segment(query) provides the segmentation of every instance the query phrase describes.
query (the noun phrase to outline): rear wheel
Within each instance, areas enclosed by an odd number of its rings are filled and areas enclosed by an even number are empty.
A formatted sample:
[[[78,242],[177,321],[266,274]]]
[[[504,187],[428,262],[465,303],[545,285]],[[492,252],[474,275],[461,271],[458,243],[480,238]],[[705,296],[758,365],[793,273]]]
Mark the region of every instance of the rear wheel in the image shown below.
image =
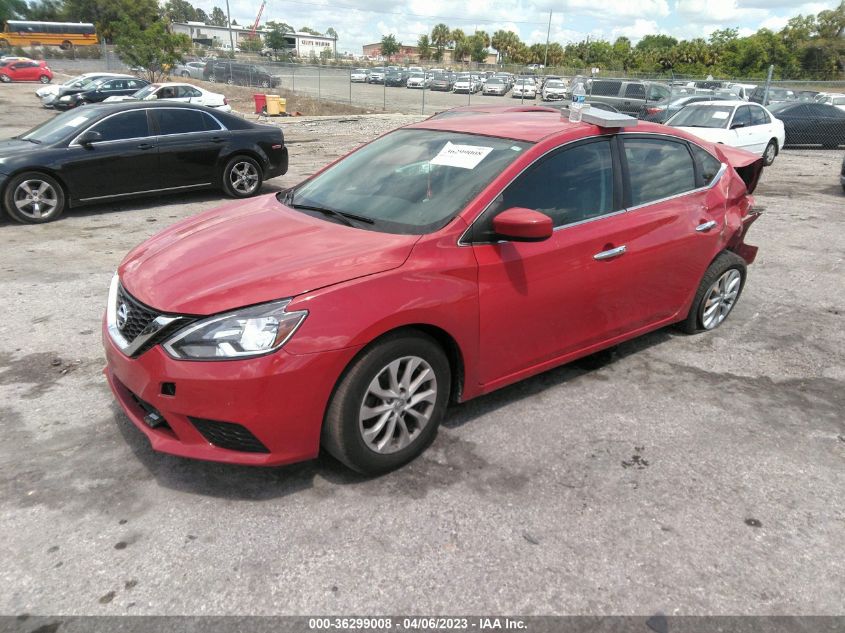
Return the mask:
[[[229,85],[233,85],[235,83],[233,77],[232,78],[231,76],[226,79],[226,83]]]
[[[269,88],[271,85],[270,81],[265,79],[260,82],[261,87],[265,88]]]
[[[352,469],[365,474],[376,474],[392,470],[414,459],[433,441],[448,402],[451,379],[451,373],[447,357],[438,343],[423,333],[405,332],[387,336],[368,349],[352,363],[341,378],[329,404],[322,433],[322,446],[337,459]]]
[[[46,84],[50,83],[51,79],[46,75],[40,75],[39,80],[42,84]]]
[[[246,156],[236,156],[227,163],[223,173],[223,188],[228,195],[237,198],[245,198],[254,195],[260,188],[263,180],[261,166],[253,159]]]
[[[45,223],[57,219],[62,213],[65,206],[65,196],[61,185],[53,178],[45,174],[37,172],[24,172],[11,178],[6,187],[3,197],[3,205],[8,215],[16,221],[27,224]]]
[[[716,258],[707,270],[701,282],[686,320],[681,323],[681,329],[688,334],[715,329],[726,319],[739,299],[745,282],[747,266],[743,259],[731,251],[725,251]]]
[[[64,40],[60,46],[61,50],[69,50],[73,48],[73,43],[68,40]]]
[[[777,155],[778,151],[778,147],[776,139],[771,139],[765,149],[763,155],[764,161],[764,165],[768,166],[772,165]]]
[[[210,74],[208,78],[208,81],[212,83],[216,83],[217,81],[216,77],[214,74]]]
[[[183,71],[182,70],[181,75],[183,78],[187,78],[190,77],[190,73],[187,71]]]
[[[4,83],[10,83],[11,81],[11,79],[8,75],[4,74],[0,74],[0,81],[2,81]]]

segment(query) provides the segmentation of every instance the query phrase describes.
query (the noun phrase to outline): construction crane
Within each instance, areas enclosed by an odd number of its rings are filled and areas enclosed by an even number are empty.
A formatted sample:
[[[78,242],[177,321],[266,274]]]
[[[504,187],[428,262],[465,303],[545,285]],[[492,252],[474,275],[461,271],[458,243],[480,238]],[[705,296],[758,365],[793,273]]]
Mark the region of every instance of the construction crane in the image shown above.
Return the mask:
[[[249,34],[249,38],[256,38],[256,32],[258,27],[266,4],[266,0],[262,0],[257,16],[253,24]]]

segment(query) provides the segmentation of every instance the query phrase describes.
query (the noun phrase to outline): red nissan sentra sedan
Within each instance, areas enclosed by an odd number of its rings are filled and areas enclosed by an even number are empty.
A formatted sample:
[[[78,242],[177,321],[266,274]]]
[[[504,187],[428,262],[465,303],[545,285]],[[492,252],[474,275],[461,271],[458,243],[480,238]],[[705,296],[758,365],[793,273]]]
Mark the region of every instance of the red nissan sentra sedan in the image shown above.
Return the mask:
[[[463,108],[386,134],[285,192],[232,203],[180,222],[137,247],[125,258],[112,282],[104,326],[108,381],[122,408],[158,451],[188,457],[243,464],[278,465],[314,458],[321,446],[355,471],[384,472],[412,460],[432,441],[449,403],[464,401],[655,329],[679,322],[686,332],[713,329],[722,323],[737,301],[757,249],[743,240],[754,218],[752,193],[763,165],[760,157],[667,128],[602,111],[575,125],[550,108]]]

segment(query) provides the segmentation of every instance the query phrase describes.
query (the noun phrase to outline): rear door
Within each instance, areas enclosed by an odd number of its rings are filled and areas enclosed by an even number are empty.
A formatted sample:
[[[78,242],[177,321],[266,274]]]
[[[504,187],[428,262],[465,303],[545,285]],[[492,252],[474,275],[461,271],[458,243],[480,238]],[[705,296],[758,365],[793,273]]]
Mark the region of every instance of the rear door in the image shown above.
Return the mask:
[[[646,96],[645,85],[638,83],[626,83],[623,88],[624,92],[621,101],[621,105],[618,109],[623,112],[632,116],[637,116],[641,107],[646,103]]]
[[[67,158],[62,169],[65,180],[70,184],[72,199],[79,201],[93,201],[123,194],[143,192],[159,188],[159,161],[155,137],[151,136],[147,112],[141,108],[111,115],[87,129],[101,133],[102,140],[86,148],[72,141],[67,150]]]
[[[217,173],[218,158],[230,135],[213,116],[203,111],[189,108],[152,108],[154,128],[158,134],[157,138],[162,176],[162,186],[167,188],[215,185],[219,177]]]
[[[629,134],[622,134],[623,160],[627,211],[623,220],[628,232],[623,243],[627,248],[619,270],[629,282],[620,292],[619,305],[631,313],[629,327],[634,330],[657,323],[675,315],[683,306],[697,286],[701,277],[717,251],[725,214],[724,198],[713,185],[722,172],[721,162],[698,146],[672,137]]]

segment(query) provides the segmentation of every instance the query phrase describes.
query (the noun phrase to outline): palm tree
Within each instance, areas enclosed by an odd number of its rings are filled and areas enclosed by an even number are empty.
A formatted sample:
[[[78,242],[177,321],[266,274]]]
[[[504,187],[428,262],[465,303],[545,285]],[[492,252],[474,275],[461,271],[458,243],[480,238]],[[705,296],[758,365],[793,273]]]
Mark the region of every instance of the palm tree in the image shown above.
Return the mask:
[[[438,61],[442,60],[444,50],[451,41],[451,33],[449,27],[443,23],[439,23],[432,29],[431,40],[436,49],[434,57]]]

